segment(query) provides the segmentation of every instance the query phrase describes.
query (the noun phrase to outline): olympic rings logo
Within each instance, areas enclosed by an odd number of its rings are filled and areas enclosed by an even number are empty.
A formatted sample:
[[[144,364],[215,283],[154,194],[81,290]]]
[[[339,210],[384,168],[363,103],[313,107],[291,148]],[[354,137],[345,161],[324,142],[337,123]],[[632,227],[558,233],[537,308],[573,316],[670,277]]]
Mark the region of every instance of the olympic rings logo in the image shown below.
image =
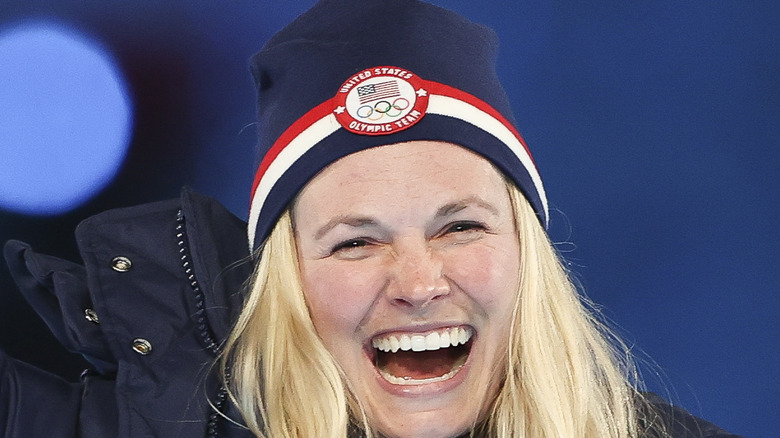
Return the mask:
[[[398,97],[391,103],[385,100],[381,100],[372,105],[364,105],[358,108],[356,112],[357,116],[363,119],[367,119],[373,122],[379,121],[386,116],[392,118],[400,116],[410,105],[410,102],[406,99],[402,97]]]

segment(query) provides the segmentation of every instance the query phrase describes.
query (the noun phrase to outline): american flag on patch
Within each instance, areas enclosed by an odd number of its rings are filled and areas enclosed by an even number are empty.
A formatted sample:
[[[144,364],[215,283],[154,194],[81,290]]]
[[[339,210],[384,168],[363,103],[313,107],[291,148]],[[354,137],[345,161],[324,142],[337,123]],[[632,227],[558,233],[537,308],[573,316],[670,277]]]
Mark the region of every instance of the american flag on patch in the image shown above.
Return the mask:
[[[400,96],[397,82],[393,80],[357,87],[358,96],[360,97],[360,104],[380,99],[385,99]]]

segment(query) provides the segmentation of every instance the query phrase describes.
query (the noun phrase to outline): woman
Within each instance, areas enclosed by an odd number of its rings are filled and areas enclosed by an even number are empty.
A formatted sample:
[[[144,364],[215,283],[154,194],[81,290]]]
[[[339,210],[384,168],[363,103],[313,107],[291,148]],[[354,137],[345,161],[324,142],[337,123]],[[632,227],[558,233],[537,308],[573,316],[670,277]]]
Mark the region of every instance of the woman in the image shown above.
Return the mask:
[[[36,254],[20,242],[7,245],[6,255],[18,282],[68,347],[85,355],[95,366],[78,385],[66,384],[0,355],[0,414],[7,436],[193,436],[342,437],[346,436],[725,437],[727,433],[636,390],[628,351],[603,328],[576,293],[544,231],[548,212],[544,190],[531,156],[514,127],[507,99],[494,73],[495,37],[491,31],[445,10],[413,0],[380,1],[324,0],[276,35],[251,62],[259,91],[261,160],[253,192],[248,231],[255,269],[244,297],[235,293],[249,273],[231,263],[243,257],[241,224],[210,201],[187,191],[180,200],[105,213],[83,223],[77,233],[86,268]],[[219,382],[206,372],[218,356]],[[54,409],[39,410],[37,404],[44,396]]]
[[[226,346],[223,365],[232,369],[228,384],[250,428],[256,435],[281,436],[342,436],[349,425],[371,436],[540,436],[643,437],[656,419],[645,398],[634,390],[629,352],[611,337],[579,300],[543,229],[548,217],[544,189],[529,153],[514,128],[508,104],[494,72],[495,39],[491,31],[444,10],[414,1],[382,2],[323,1],[276,35],[252,62],[260,96],[261,146],[267,151],[258,171],[250,214],[250,241],[259,260],[245,308]],[[662,423],[651,426],[658,435],[667,436]],[[393,35],[389,41],[365,36]]]
[[[633,413],[625,403],[635,395],[623,380],[615,358],[573,293],[537,218],[518,190],[485,159],[451,143],[417,141],[363,150],[331,164],[301,191],[289,213],[278,223],[261,257],[252,297],[237,332],[234,375],[253,376],[245,387],[237,381],[236,392],[245,395],[260,376],[264,376],[264,393],[241,400],[247,410],[265,403],[270,436],[284,436],[283,430],[291,428],[303,436],[337,436],[352,414],[384,436],[456,436],[478,426],[489,436],[512,430],[511,436],[632,436]],[[291,423],[301,405],[321,414],[308,416],[304,425]],[[256,356],[269,362],[256,372]],[[342,410],[352,394],[352,413]],[[333,192],[345,193],[333,203]],[[277,366],[284,375],[272,377]],[[582,410],[582,419],[570,414]]]

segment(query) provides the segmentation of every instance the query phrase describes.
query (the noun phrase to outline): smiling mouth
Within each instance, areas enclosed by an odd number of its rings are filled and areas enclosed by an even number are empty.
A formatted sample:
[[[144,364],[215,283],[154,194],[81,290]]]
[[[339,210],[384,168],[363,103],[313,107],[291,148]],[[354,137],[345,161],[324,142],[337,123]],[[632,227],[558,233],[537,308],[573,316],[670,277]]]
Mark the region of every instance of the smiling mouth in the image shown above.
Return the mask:
[[[473,329],[466,327],[451,327],[423,333],[407,334],[390,334],[375,337],[372,341],[375,352],[375,366],[384,379],[391,383],[399,385],[416,385],[443,381],[454,377],[467,361],[472,345]]]

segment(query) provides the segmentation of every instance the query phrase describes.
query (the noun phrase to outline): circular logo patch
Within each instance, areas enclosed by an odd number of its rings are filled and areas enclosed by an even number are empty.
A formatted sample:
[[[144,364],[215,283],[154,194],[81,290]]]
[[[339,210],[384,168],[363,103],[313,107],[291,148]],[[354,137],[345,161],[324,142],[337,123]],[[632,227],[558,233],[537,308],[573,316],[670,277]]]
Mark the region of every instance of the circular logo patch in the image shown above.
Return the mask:
[[[414,125],[424,116],[428,103],[428,92],[423,86],[424,81],[414,74],[404,69],[387,66],[381,66],[364,70],[345,81],[334,99],[335,107],[333,111],[340,124],[346,129],[354,133],[366,135],[385,135],[404,130]]]

